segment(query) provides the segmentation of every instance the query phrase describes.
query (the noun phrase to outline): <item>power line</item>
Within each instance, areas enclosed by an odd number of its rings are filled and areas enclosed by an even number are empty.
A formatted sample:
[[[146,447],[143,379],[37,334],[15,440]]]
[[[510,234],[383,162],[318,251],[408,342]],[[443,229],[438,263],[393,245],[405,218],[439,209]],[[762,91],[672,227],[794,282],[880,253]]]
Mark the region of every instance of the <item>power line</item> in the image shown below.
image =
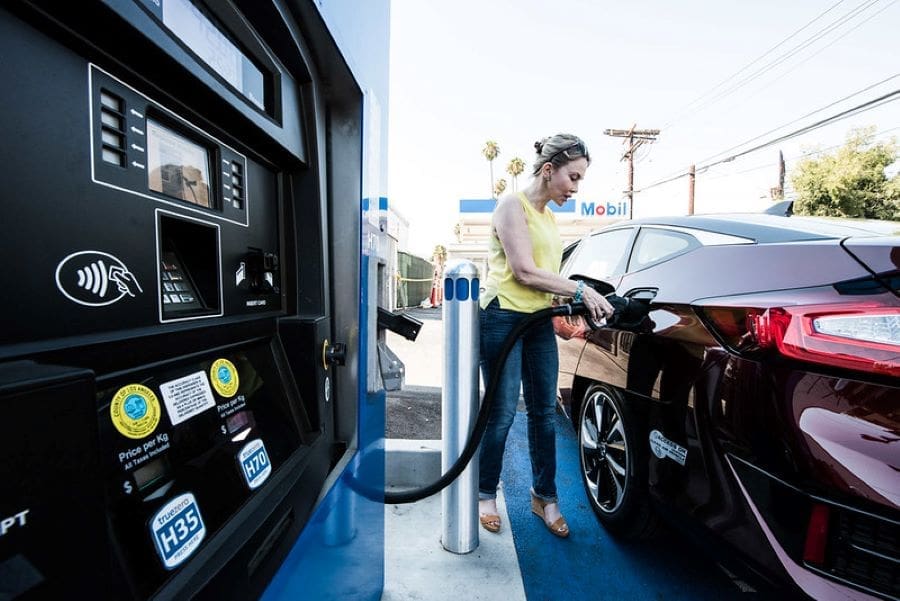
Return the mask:
[[[824,46],[812,54],[803,59],[757,90],[737,105],[733,105],[733,108],[745,103],[770,87],[798,68],[802,65],[820,54],[825,50],[839,41],[895,4],[899,0],[891,0],[888,4],[834,39]]]
[[[795,137],[836,121],[852,116],[863,110],[859,110],[861,106],[866,107],[864,110],[870,110],[879,107],[884,97],[873,99],[873,102],[880,103],[874,106],[868,106],[868,102],[828,118],[822,122],[818,122],[808,126],[810,129],[803,128],[792,133],[783,138],[778,138],[774,143]],[[729,151],[747,144],[767,134],[782,129],[786,124],[746,141],[738,145],[724,151],[715,154],[700,162],[705,162],[713,159]],[[645,189],[673,181],[688,174],[686,172],[678,171],[668,176],[666,176],[661,180],[641,189],[637,190],[639,192]],[[722,160],[699,168],[698,173],[713,165],[723,162],[729,161],[754,151],[762,147],[756,147],[754,148]],[[832,103],[795,120],[789,123],[793,123],[827,108],[835,104],[843,101],[860,93],[856,92],[838,101]],[[874,87],[885,81],[888,81],[897,76],[895,75],[869,87]],[[898,91],[896,90],[887,96],[894,96]],[[894,101],[892,100],[887,100],[883,103]]]
[[[676,115],[676,116],[662,127],[664,130],[668,128],[689,108],[722,86],[727,83],[770,54],[775,50],[829,12],[844,2],[846,0],[838,0],[837,2],[782,40],[758,57],[728,77],[717,84],[683,107]]]
[[[860,113],[894,101],[900,98],[900,88],[886,94],[801,128],[720,160],[698,167],[695,172],[700,173],[716,165],[732,161],[740,157],[806,133]],[[689,172],[683,172],[634,191],[641,192],[678,179],[687,176]]]
[[[790,133],[761,144],[757,146],[704,166],[705,169],[720,163],[728,162],[745,155],[780,142],[803,134],[825,126],[835,122],[897,100],[900,95],[900,88],[878,98],[874,99],[862,104],[794,131]]]
[[[712,160],[722,155],[760,139],[768,135],[825,110],[870,90],[899,77],[900,77],[900,72],[878,82],[874,83],[833,102],[767,131],[741,143],[719,152],[700,161],[702,163]]]
[[[761,164],[739,171],[731,173],[724,173],[717,175],[704,178],[706,180],[715,180],[751,172],[766,168],[770,168],[778,165],[778,163],[770,161],[764,164]],[[793,163],[802,160],[803,158],[820,154],[842,147],[846,143],[842,143],[819,149],[812,150],[784,160],[787,163]],[[887,134],[893,131],[900,129],[900,125],[889,129],[878,132],[873,141],[885,139]]]
[[[881,0],[866,0],[865,2],[831,24],[779,57],[770,62],[724,91],[718,94],[697,109],[705,108],[717,101],[731,94],[750,82],[760,77],[806,48],[859,14]]]
[[[871,7],[881,0],[864,0],[863,2],[801,42],[748,75],[730,87],[718,93],[695,108],[692,112],[696,112],[711,105],[721,99],[726,97],[752,81],[760,77],[841,26]],[[818,20],[824,13],[809,23]],[[826,13],[837,6],[833,5]]]
[[[881,0],[868,0],[820,31],[810,38],[802,42],[783,55],[774,60],[744,79],[734,86],[711,100],[714,101],[729,94],[750,81],[762,75],[783,62],[790,58],[855,17]]]
[[[830,42],[814,54],[808,57],[796,65],[791,69],[787,71],[777,78],[773,82],[757,91],[754,95],[767,88],[787,74],[795,69],[801,64],[809,60],[823,51],[823,50],[832,45],[876,16],[896,3],[899,0],[891,0],[890,3],[885,6],[859,23],[849,30]],[[747,69],[751,65],[755,63],[775,49],[784,44],[789,39],[832,10],[842,3],[843,0],[841,0],[827,9],[798,30],[777,44],[768,51],[725,80],[701,96],[696,100],[694,102],[698,101],[724,83],[732,79],[738,74]],[[860,9],[864,10],[880,0],[865,0],[864,2],[836,21],[831,23],[829,31],[841,23],[845,22],[850,17],[856,16],[860,11]],[[675,172],[665,178],[664,181],[672,181],[673,179],[677,179],[684,176],[684,173],[679,172]],[[783,125],[780,127],[785,127],[790,124],[804,118],[805,117],[800,117],[794,121]],[[862,91],[852,94],[844,99],[845,100],[865,90],[860,90]],[[823,108],[810,114],[810,115],[823,110],[829,107],[823,107]],[[824,30],[820,30],[817,34],[819,38]],[[712,156],[714,157],[728,151],[724,151]],[[749,140],[742,143],[745,144],[753,140]],[[675,121],[670,121],[670,126]],[[767,134],[761,134],[760,137],[761,137]],[[893,76],[887,80],[893,79]],[[873,87],[879,84],[873,84]],[[807,41],[811,40],[807,37]]]

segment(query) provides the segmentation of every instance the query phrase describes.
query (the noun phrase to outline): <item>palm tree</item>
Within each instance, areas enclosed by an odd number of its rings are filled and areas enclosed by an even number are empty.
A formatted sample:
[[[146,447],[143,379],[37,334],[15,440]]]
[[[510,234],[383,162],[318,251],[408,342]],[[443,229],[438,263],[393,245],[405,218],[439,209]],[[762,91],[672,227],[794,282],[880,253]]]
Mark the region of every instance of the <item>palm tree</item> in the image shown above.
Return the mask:
[[[499,178],[495,184],[494,189],[494,194],[495,198],[498,197],[505,191],[507,184],[506,180],[503,178]]]
[[[513,157],[507,166],[506,171],[513,177],[513,191],[517,190],[517,177],[524,171],[525,165],[524,160],[518,157]]]
[[[446,261],[447,255],[447,250],[445,246],[439,244],[434,247],[433,254],[433,258],[434,262],[442,266],[443,266]]]
[[[494,188],[493,168],[492,164],[493,160],[498,156],[500,152],[499,146],[494,140],[488,140],[483,148],[482,153],[489,162],[490,167],[491,185],[491,190],[495,189]]]

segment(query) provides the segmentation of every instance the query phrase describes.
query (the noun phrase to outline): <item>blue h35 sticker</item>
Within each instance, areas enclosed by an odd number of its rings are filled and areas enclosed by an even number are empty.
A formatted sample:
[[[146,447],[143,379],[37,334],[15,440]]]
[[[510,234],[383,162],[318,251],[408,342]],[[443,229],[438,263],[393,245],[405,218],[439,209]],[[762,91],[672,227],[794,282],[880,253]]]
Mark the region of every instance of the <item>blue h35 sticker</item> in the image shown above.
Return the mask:
[[[256,439],[247,443],[240,451],[238,458],[242,471],[248,486],[251,490],[260,487],[271,473],[272,469],[265,447],[261,439]]]
[[[166,569],[172,570],[186,560],[199,546],[205,537],[206,531],[195,497],[190,493],[184,493],[168,501],[153,517],[150,522],[151,534],[157,551]]]

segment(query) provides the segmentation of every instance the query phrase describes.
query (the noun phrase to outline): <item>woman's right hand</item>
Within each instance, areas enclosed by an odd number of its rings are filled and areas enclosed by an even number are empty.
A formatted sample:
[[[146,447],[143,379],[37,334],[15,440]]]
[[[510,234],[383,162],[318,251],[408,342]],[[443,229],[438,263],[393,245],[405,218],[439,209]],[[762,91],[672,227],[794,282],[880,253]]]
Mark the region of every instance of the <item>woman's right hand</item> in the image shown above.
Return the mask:
[[[612,316],[614,312],[614,308],[605,297],[589,286],[585,286],[583,291],[582,298],[589,315],[593,321],[598,323]]]

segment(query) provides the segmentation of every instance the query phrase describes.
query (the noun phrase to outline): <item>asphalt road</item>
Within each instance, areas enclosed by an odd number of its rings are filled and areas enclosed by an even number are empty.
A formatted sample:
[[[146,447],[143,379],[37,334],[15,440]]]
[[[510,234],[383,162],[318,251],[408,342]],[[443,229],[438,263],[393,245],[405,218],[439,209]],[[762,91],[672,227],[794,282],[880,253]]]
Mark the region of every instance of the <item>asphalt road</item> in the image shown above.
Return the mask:
[[[389,331],[385,334],[387,346],[398,356],[405,366],[404,384],[401,390],[387,392],[385,438],[412,439],[441,439],[441,393],[443,336],[441,308],[423,309],[406,309],[406,314],[422,322],[422,326],[415,341],[410,341]]]

